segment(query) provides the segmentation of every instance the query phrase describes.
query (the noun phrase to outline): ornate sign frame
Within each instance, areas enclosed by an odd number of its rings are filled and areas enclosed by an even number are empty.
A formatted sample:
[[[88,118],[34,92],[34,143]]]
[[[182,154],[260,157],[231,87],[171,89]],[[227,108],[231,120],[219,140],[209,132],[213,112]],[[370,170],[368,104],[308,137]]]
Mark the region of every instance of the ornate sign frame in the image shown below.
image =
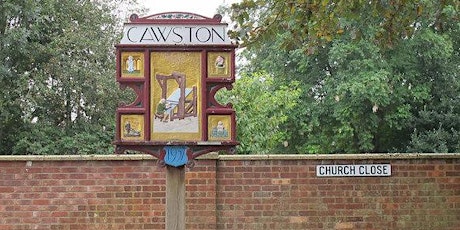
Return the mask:
[[[236,117],[231,104],[222,105],[215,98],[216,92],[223,88],[231,91],[235,78],[235,49],[238,47],[229,40],[226,29],[227,24],[222,23],[220,14],[210,18],[195,14],[183,12],[168,12],[139,18],[136,14],[130,17],[130,23],[125,23],[123,39],[116,46],[116,79],[122,89],[131,88],[136,94],[135,100],[129,104],[121,104],[116,111],[116,134],[114,143],[116,153],[121,154],[128,150],[144,152],[158,158],[162,164],[178,167],[185,165],[193,166],[195,157],[214,151],[235,152],[236,140]]]

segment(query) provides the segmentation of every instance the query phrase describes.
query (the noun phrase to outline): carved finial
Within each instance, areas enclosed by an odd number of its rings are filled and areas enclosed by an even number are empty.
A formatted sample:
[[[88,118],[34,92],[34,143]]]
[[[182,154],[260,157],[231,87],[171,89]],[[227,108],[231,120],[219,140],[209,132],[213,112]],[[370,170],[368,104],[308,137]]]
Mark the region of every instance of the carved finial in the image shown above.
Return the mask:
[[[223,16],[219,14],[215,14],[213,17],[213,19],[217,19],[217,20],[221,21],[222,17]]]
[[[131,14],[129,18],[131,22],[132,22],[138,19],[140,17],[136,14]]]

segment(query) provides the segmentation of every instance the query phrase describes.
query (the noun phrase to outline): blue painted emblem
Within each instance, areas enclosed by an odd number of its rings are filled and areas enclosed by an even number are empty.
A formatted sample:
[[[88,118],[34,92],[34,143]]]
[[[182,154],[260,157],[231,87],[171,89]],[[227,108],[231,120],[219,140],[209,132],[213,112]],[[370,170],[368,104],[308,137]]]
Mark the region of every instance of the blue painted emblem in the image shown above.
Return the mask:
[[[172,166],[177,167],[185,165],[188,161],[188,157],[186,153],[187,151],[187,147],[185,146],[165,146],[164,149],[166,153],[165,156],[164,160],[165,164]]]

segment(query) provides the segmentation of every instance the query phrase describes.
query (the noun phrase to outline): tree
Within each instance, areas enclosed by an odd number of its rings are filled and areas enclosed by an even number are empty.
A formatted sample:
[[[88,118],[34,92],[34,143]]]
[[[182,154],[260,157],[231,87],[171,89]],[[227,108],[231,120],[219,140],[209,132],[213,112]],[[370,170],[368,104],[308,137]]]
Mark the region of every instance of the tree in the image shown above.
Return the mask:
[[[430,1],[420,1],[410,4],[400,1],[372,1],[368,2],[354,1],[347,5],[344,1],[300,1],[283,2],[275,1],[246,1],[232,6],[232,15],[236,23],[232,34],[246,47],[245,56],[249,61],[248,66],[242,70],[249,73],[263,70],[273,76],[276,84],[285,85],[292,81],[299,82],[303,93],[292,113],[282,125],[284,130],[288,130],[289,152],[312,153],[420,151],[439,151],[452,152],[459,151],[459,141],[458,137],[459,123],[458,97],[460,93],[458,82],[459,55],[458,50],[459,3],[452,1],[443,1],[437,4]]]
[[[230,102],[235,105],[235,109],[237,117],[237,134],[242,143],[238,147],[238,152],[242,154],[261,154],[275,151],[280,152],[284,152],[288,145],[290,131],[283,129],[284,124],[292,113],[298,102],[301,91],[297,82],[292,82],[287,85],[283,85],[275,84],[274,77],[264,73],[254,73],[250,75],[244,75],[236,81],[234,88],[230,91],[219,92],[218,97],[220,101]]]
[[[0,82],[2,89],[0,92],[0,153],[9,153],[14,145],[18,140],[17,133],[24,130],[25,123],[21,116],[23,115],[21,106],[22,100],[21,95],[27,91],[27,76],[29,73],[24,69],[35,69],[39,62],[30,60],[41,60],[40,55],[33,56],[28,52],[34,48],[28,41],[28,37],[33,33],[26,27],[31,27],[27,24],[35,17],[32,9],[35,3],[28,1],[17,2],[9,1],[2,1],[0,5]]]
[[[317,48],[330,42],[338,36],[346,35],[358,40],[371,38],[383,45],[392,45],[394,41],[400,38],[412,36],[417,27],[416,22],[427,19],[432,26],[441,29],[445,17],[444,10],[452,8],[458,11],[459,3],[453,0],[431,1],[419,0],[409,3],[403,0],[369,1],[357,0],[340,0],[336,1],[322,0],[291,0],[287,1],[267,0],[243,0],[242,2],[231,6],[231,17],[236,23],[231,35],[246,45],[260,44],[283,31],[288,39],[283,40],[282,46],[286,48],[303,47],[305,51],[311,53]]]
[[[117,101],[123,96],[117,88],[114,77],[115,68],[114,45],[117,41],[121,32],[120,19],[114,15],[118,1],[78,1],[70,0],[14,1],[4,0],[0,6],[0,55],[2,62],[0,66],[1,75],[0,80],[5,87],[0,94],[1,116],[7,118],[0,120],[0,151],[5,154],[69,154],[110,153],[112,139],[114,135],[115,111]]]
[[[423,104],[420,104],[414,112],[415,115],[411,129],[411,138],[408,151],[417,152],[460,152],[460,80],[459,71],[460,67],[459,42],[460,23],[457,23],[456,27],[452,28],[445,34],[440,34],[429,30],[425,31],[410,44],[408,48],[411,52],[412,61],[416,63],[408,72],[412,72],[419,76],[419,81],[423,81],[414,84],[423,85],[428,97]],[[400,66],[400,63],[394,63],[395,66]]]

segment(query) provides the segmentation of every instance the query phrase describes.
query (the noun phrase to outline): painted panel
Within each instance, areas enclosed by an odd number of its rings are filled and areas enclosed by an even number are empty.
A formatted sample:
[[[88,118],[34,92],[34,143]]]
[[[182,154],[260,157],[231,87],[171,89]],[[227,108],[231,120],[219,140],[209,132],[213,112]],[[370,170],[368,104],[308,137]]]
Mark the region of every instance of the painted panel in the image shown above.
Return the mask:
[[[121,55],[121,77],[124,78],[143,78],[144,76],[144,54],[141,52],[123,52]]]
[[[208,77],[226,77],[226,78],[230,77],[231,63],[231,53],[227,52],[210,52],[209,51],[207,60],[208,72]]]
[[[195,141],[201,139],[201,76],[201,52],[151,52],[151,122],[151,137],[152,141],[172,141]]]
[[[213,141],[218,140],[231,140],[232,135],[231,130],[232,119],[231,115],[209,115],[208,118],[208,139]]]
[[[127,115],[121,115],[121,127],[120,125],[121,131],[121,139],[126,141],[127,140],[137,140],[141,141],[144,140],[144,116],[142,115],[138,115],[131,114]]]

